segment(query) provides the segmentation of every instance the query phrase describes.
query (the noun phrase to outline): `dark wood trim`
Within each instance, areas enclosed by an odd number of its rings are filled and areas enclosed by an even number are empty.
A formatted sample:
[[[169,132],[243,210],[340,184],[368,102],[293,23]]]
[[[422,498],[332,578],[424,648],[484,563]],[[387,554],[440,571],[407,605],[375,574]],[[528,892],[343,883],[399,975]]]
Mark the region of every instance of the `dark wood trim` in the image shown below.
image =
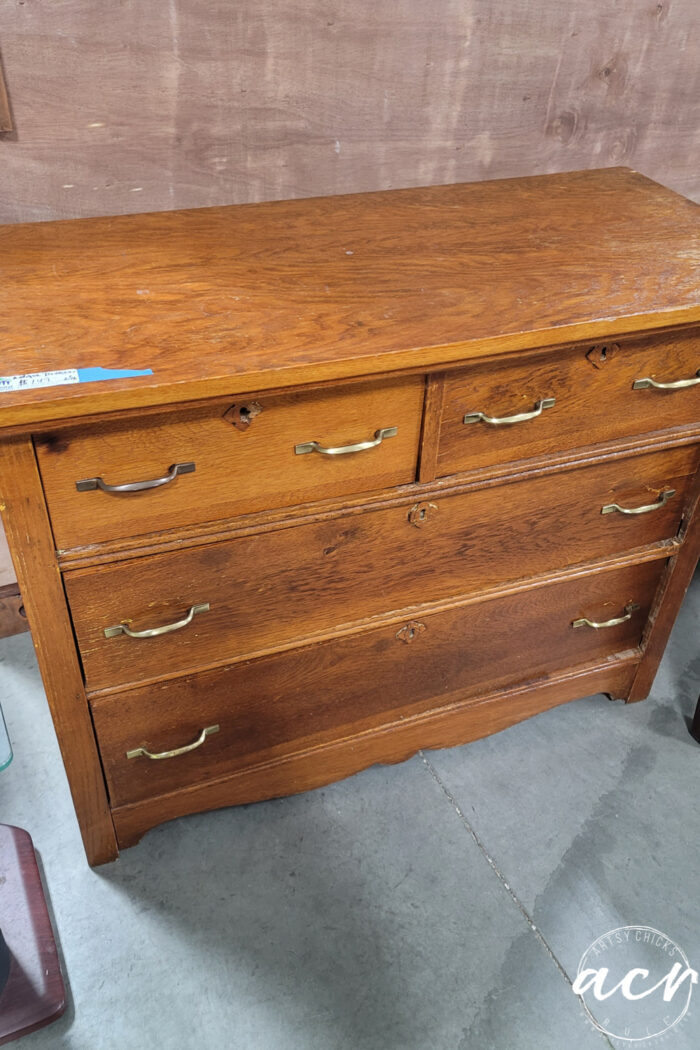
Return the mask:
[[[25,830],[0,824],[0,874],[2,885],[0,904],[0,926],[11,956],[8,980],[4,988],[0,984],[0,1045],[4,1045],[52,1023],[65,1012],[66,996],[55,940],[32,839]]]
[[[423,484],[433,482],[436,478],[440,428],[445,385],[444,375],[440,373],[432,373],[427,377],[424,413],[424,424],[420,448],[420,455],[418,481]]]
[[[65,767],[89,862],[95,864],[114,859],[118,851],[108,803],[106,789],[61,579],[56,559],[53,540],[31,439],[0,442],[0,490],[3,494],[2,517],[14,563]]]

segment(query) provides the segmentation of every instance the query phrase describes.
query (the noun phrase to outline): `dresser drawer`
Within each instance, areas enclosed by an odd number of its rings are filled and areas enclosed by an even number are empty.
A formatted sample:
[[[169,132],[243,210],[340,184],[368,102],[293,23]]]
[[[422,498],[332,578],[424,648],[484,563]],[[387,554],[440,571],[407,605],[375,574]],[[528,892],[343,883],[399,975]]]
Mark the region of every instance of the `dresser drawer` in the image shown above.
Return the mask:
[[[552,455],[571,449],[700,421],[700,336],[697,331],[579,347],[575,349],[465,368],[447,376],[440,424],[437,477],[543,455]],[[644,378],[663,384],[694,381],[695,385],[661,389],[650,385],[634,390],[634,384]],[[514,416],[524,418],[510,423]]]
[[[117,806],[200,783],[277,755],[338,738],[339,730],[356,732],[511,684],[546,677],[566,668],[593,664],[638,645],[665,561],[657,561],[613,571],[599,572],[561,583],[417,618],[405,624],[388,626],[199,675],[173,680],[92,700],[92,712],[112,803]],[[186,747],[200,740],[201,745],[180,755],[158,760],[139,754],[127,759],[127,753],[143,748],[156,755]],[[605,628],[571,625],[583,616],[597,622],[626,617],[621,624]],[[625,612],[631,602],[640,608]]]
[[[92,569],[66,573],[65,582],[89,689],[98,689],[184,671],[296,641],[366,617],[482,589],[587,562],[673,537],[678,531],[686,488],[698,457],[696,445],[631,458],[510,484],[306,524]],[[181,622],[191,608],[206,604],[210,607],[192,614],[190,622],[175,630],[139,639],[119,630],[105,638],[105,630],[124,624],[132,631],[146,631]]]
[[[57,547],[67,549],[185,525],[414,482],[425,385],[422,376],[395,381],[346,385],[335,389],[214,403],[201,409],[147,419],[56,430],[34,439]],[[297,452],[297,447],[315,442],[323,449],[372,444],[358,451],[328,455],[316,450]],[[165,483],[132,491],[105,491],[93,482],[115,487],[170,477]],[[173,466],[183,464],[185,469],[175,473]]]

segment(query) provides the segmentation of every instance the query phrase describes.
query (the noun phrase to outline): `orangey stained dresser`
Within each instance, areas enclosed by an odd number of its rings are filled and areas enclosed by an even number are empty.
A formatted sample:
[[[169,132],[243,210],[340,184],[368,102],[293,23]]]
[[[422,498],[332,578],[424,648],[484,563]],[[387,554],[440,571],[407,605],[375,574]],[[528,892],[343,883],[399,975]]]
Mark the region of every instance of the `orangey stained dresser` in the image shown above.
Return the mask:
[[[477,738],[557,704],[598,692],[629,701],[646,696],[698,555],[697,497],[700,438],[700,220],[693,204],[626,168],[244,206],[3,227],[0,319],[0,504],[89,861],[102,864],[156,824],[191,812],[306,790],[378,763]]]

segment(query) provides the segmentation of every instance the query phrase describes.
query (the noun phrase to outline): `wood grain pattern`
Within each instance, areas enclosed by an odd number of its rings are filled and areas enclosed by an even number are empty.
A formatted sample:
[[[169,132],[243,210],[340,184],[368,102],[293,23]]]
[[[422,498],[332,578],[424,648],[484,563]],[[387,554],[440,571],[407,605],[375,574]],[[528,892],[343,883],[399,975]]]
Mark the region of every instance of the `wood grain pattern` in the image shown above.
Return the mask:
[[[65,573],[65,584],[89,691],[185,671],[301,640],[380,614],[420,606],[453,596],[476,594],[509,581],[531,578],[673,538],[680,525],[688,479],[697,465],[698,447],[692,447],[581,470],[564,477],[540,479],[438,499],[424,527],[418,528],[409,521],[410,507],[405,506],[240,538],[212,546],[194,548],[96,569]],[[104,637],[104,628],[124,622],[137,631],[179,621],[191,606],[205,602],[212,607],[181,630],[154,638]],[[668,487],[677,493],[663,508],[645,516],[601,515],[602,506],[615,501],[634,507],[654,501]],[[552,535],[552,520],[558,522],[556,543]]]
[[[90,863],[103,863],[117,856],[116,840],[108,806],[105,786],[60,576],[31,441],[27,439],[0,442],[0,507],[6,532],[9,540],[32,636],[74,803],[78,813],[85,849]]]
[[[9,980],[3,988],[0,983],[0,1045],[5,1045],[51,1023],[65,1012],[66,995],[53,931],[32,840],[27,831],[7,825],[0,825],[0,929],[11,953]]]
[[[255,399],[261,411],[245,430],[238,429],[224,417],[233,402],[217,402],[204,409],[142,421],[133,419],[83,428],[51,431],[34,439],[57,546],[62,550],[209,520],[408,483],[415,481],[425,381],[419,376],[393,382],[353,384],[338,389]],[[196,470],[163,487],[129,494],[109,494],[101,491],[77,492],[76,480],[98,476],[113,484],[162,477],[173,463],[195,461]],[[313,439],[326,446],[345,445],[373,439],[378,428],[397,427],[398,433],[377,447],[357,453],[329,457],[318,454],[295,455],[295,446]]]
[[[153,366],[153,377],[4,393],[0,402],[0,479],[14,555],[89,858],[100,863],[128,843],[154,823],[198,808],[252,800],[326,783],[375,761],[397,761],[419,748],[469,740],[595,688],[635,700],[653,674],[697,552],[695,501],[700,420],[696,390],[631,392],[632,381],[645,371],[662,380],[688,379],[698,368],[700,297],[695,260],[700,223],[689,203],[625,169],[509,182],[5,229],[11,275],[0,289],[0,371],[87,365]],[[389,410],[399,389],[408,447],[383,463],[375,455],[329,486],[335,461],[312,460],[309,485],[278,459],[274,429],[292,444],[322,436],[290,434],[310,405],[360,405],[350,384],[365,375],[374,410]],[[118,522],[117,503],[90,500],[75,514],[75,469],[119,483],[140,455],[149,473],[162,474],[172,461],[197,459],[184,444],[199,440],[207,449],[201,490],[176,482],[174,504]],[[489,441],[452,434],[455,395],[512,397],[517,379],[519,398],[544,396],[532,383],[558,383],[553,432],[513,429]],[[191,605],[209,601],[212,607],[181,632],[154,639],[103,638],[104,627],[126,619],[137,630],[179,620]],[[162,763],[123,757],[127,748],[181,748],[214,721],[222,727],[201,748]],[[678,491],[667,505],[641,517],[601,516],[603,503],[651,503],[668,487]],[[325,441],[355,441],[362,412],[339,415]],[[235,407],[242,392],[266,403],[247,429]],[[83,686],[62,582],[69,597],[91,691]],[[245,465],[220,438],[223,414],[227,436],[248,444]],[[605,621],[630,613],[618,626],[572,628],[578,616]],[[110,813],[95,735],[97,725],[115,807]],[[164,455],[159,436],[177,432],[183,453]],[[51,531],[34,451],[39,455],[56,529]],[[508,413],[500,404],[458,408]],[[54,542],[80,544],[59,556]]]
[[[250,0],[149,4],[123,0],[110,11],[109,25],[95,0],[64,0],[59,4],[21,4],[3,24],[3,51],[19,129],[18,140],[4,143],[0,211],[4,221],[31,220],[384,189],[399,186],[509,177],[599,165],[629,164],[700,199],[697,163],[700,89],[695,43],[700,32],[700,18],[695,0],[644,0],[627,6],[600,0],[500,0],[448,0],[432,5],[416,0],[312,0]]]
[[[114,808],[113,816],[121,849],[135,844],[146,830],[161,822],[206,809],[246,803],[306,791],[349,776],[373,764],[405,761],[420,749],[451,747],[487,736],[554,706],[600,692],[620,697],[628,692],[639,658],[639,652],[622,653],[598,666],[582,667],[543,679],[523,682],[484,697],[460,700],[409,718],[402,718],[366,732],[338,738],[329,743],[270,760],[207,783],[201,783],[144,801]]]
[[[58,553],[61,569],[88,568],[174,550],[187,546],[222,542],[236,537],[268,532],[298,524],[326,521],[364,513],[369,509],[396,507],[410,507],[419,502],[547,476],[553,477],[574,469],[606,463],[622,463],[629,458],[658,451],[679,449],[700,442],[700,422],[647,435],[601,443],[593,448],[576,449],[553,456],[542,456],[512,464],[508,463],[438,479],[431,483],[406,485],[370,494],[320,501],[213,522],[199,522],[193,525],[164,530],[158,533],[131,537]]]
[[[691,203],[627,169],[600,171],[332,198],[5,227],[2,232],[5,271],[0,293],[0,375],[94,366],[151,369],[154,375],[0,393],[0,426],[193,399],[444,364],[571,340],[607,338],[638,330],[700,321],[696,255],[700,238],[700,216]]]
[[[93,701],[93,717],[113,805],[126,804],[204,781],[269,758],[370,729],[401,717],[407,718],[465,697],[482,695],[518,681],[542,679],[578,665],[595,664],[638,645],[663,566],[653,562],[611,572],[604,572],[530,592],[420,618],[413,641],[392,626],[195,677],[165,683]],[[195,741],[203,728],[218,723],[221,729],[197,750],[171,760],[126,759],[126,751],[142,746],[159,753]],[[571,628],[572,621],[581,615],[605,619],[618,615],[632,599],[641,607],[627,623],[607,629]]]
[[[450,375],[446,380],[437,468],[439,476],[539,455],[557,455],[564,450],[696,421],[700,416],[700,385],[677,390],[632,389],[635,379],[647,377],[666,382],[694,378],[700,370],[700,331],[694,330],[681,333],[604,342],[605,359],[599,360],[601,350],[585,346],[561,355],[555,364],[549,354],[523,361],[502,362],[475,366]],[[531,412],[543,398],[555,398],[555,404],[533,420],[498,427],[484,422],[463,424],[465,414],[480,411],[495,417]]]

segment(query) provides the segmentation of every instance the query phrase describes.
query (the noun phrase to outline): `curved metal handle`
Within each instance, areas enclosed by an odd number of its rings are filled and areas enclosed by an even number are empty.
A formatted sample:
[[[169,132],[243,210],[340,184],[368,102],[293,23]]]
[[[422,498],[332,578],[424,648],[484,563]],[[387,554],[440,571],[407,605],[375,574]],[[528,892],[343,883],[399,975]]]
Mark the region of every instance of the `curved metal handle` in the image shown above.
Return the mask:
[[[553,407],[555,403],[555,398],[545,398],[537,401],[532,411],[504,417],[491,417],[481,412],[469,413],[463,417],[463,424],[479,422],[484,422],[490,425],[509,425],[533,419],[542,414],[543,410]]]
[[[632,387],[633,390],[652,388],[670,390],[685,388],[700,384],[700,369],[698,369],[694,378],[669,382],[660,382],[648,377],[635,380]]]
[[[584,617],[576,620],[571,623],[574,628],[585,626],[597,629],[607,628],[617,626],[630,620],[634,612],[639,609],[639,603],[630,602],[625,606],[624,615],[610,619],[611,620],[600,622],[596,622]]]
[[[669,489],[661,492],[656,502],[635,508],[626,508],[616,503],[606,505],[601,508],[601,514],[605,515],[617,512],[626,515],[637,515],[649,513],[661,508],[676,494],[676,489]]]
[[[142,747],[126,752],[126,759],[132,759],[142,756],[152,760],[159,760],[177,757],[192,751],[198,748],[203,744],[208,736],[220,731],[219,725],[214,725],[202,729],[201,733],[195,741],[179,748],[158,753],[153,753]]]
[[[169,633],[185,627],[191,623],[195,614],[209,611],[210,607],[209,603],[192,605],[185,617],[179,621],[156,628],[137,631],[132,630],[127,624],[123,623],[104,629],[104,637],[109,638],[124,634],[129,637],[141,639],[155,637]]]
[[[295,446],[295,455],[301,455],[314,452],[329,456],[340,455],[362,451],[376,447],[381,444],[383,440],[396,436],[398,427],[389,427],[376,430],[374,439],[362,442],[336,447],[325,447],[314,441],[299,444]]]
[[[99,489],[104,492],[113,493],[126,493],[142,491],[159,487],[175,480],[178,475],[194,472],[196,468],[194,462],[172,464],[169,468],[167,474],[159,478],[143,481],[114,485],[106,484],[101,476],[76,482],[76,489],[81,492]]]

